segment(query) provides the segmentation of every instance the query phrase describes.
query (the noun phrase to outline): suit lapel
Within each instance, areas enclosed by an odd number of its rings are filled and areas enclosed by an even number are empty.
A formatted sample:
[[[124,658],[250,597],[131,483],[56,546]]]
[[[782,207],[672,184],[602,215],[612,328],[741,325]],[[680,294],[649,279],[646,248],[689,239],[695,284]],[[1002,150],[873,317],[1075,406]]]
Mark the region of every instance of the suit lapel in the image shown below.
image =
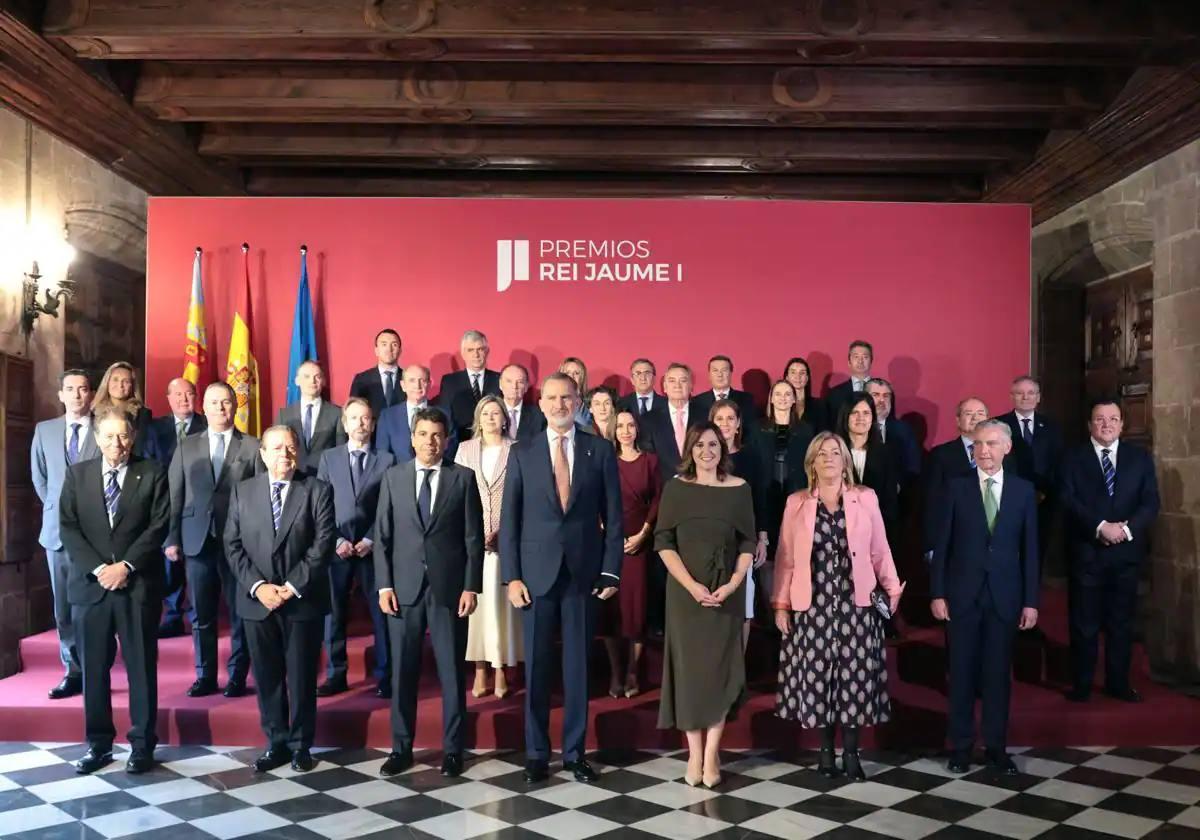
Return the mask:
[[[276,530],[273,548],[277,548],[284,540],[299,510],[306,504],[308,489],[307,482],[298,478],[299,473],[295,473],[288,489],[281,514],[279,526]]]
[[[571,487],[565,514],[575,502],[579,494],[585,471],[590,463],[593,443],[586,434],[582,436],[577,432],[574,439],[574,467],[571,478]]]
[[[100,457],[100,453],[95,435],[94,417],[92,421],[88,426],[86,431],[82,432],[83,439],[80,445],[80,451],[79,460],[88,460]],[[64,458],[65,456],[65,437],[59,439],[64,440]],[[62,432],[65,434],[65,424]]]
[[[116,509],[111,524],[111,528],[114,533],[133,502],[132,499],[134,495],[140,495],[140,483],[142,476],[142,465],[140,461],[131,460],[128,464],[124,481],[121,486]]]
[[[455,470],[452,465],[443,464],[438,473],[438,486],[436,496],[433,501],[433,506],[429,522],[425,526],[426,533],[431,531],[440,518],[442,510],[452,491],[456,478]]]
[[[554,476],[553,459],[549,443],[549,436],[545,433],[541,433],[534,439],[533,446],[536,456],[535,460],[545,471],[545,483],[548,496],[557,510],[562,511],[562,505],[558,495]]]
[[[413,527],[419,532],[424,530],[420,518],[417,507],[416,478],[416,462],[414,458],[405,463],[399,473],[400,486],[397,493],[399,508],[407,513],[411,520]]]
[[[242,435],[237,429],[233,429],[230,436],[230,442],[223,459],[220,476],[215,477],[214,485],[219,485],[228,473],[231,464],[235,459],[240,449],[242,442]]]
[[[360,488],[354,485],[350,463],[351,457],[348,447],[339,447],[331,451],[330,480],[334,487],[343,486],[350,488],[357,499]],[[364,464],[364,479],[370,467],[370,456],[369,453]]]

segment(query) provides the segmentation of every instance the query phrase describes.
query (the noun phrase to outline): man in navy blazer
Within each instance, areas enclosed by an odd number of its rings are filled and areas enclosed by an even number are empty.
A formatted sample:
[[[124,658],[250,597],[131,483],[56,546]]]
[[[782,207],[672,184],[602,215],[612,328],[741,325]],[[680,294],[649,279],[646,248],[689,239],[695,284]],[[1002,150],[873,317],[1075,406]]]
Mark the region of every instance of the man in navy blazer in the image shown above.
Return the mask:
[[[334,555],[330,560],[331,611],[324,626],[327,661],[326,681],[316,690],[319,697],[331,696],[346,691],[348,663],[346,646],[350,591],[355,580],[368,605],[374,632],[374,677],[377,682],[376,697],[391,698],[389,645],[386,625],[376,594],[372,553],[376,507],[384,474],[396,461],[390,452],[376,450],[370,445],[374,426],[369,404],[364,398],[351,397],[342,410],[342,423],[348,443],[323,451],[317,473],[318,478],[329,483],[333,490],[337,532]]]
[[[410,365],[404,369],[401,379],[401,386],[405,399],[383,412],[376,423],[375,442],[377,450],[390,452],[398,465],[404,463],[416,456],[412,443],[412,419],[417,411],[430,405],[427,400],[430,381],[429,369],[420,365]],[[457,447],[457,440],[449,414],[440,406],[432,406],[447,416],[451,423],[450,436],[447,446],[447,460],[452,460]]]
[[[1011,654],[1016,629],[1027,630],[1037,625],[1039,596],[1035,496],[1032,484],[1003,469],[1004,457],[1011,449],[1011,432],[1000,420],[984,420],[974,428],[975,472],[952,479],[940,501],[940,528],[934,548],[931,571],[931,610],[936,619],[948,622],[950,671],[948,737],[951,743],[950,772],[965,773],[969,768],[974,737],[974,708],[976,696],[982,697],[982,730],[988,766],[1009,776],[1018,772],[1006,750],[1011,681]]]
[[[366,398],[371,408],[373,417],[379,418],[384,410],[400,402],[403,396],[400,390],[400,371],[397,364],[401,352],[402,344],[399,332],[390,328],[385,328],[376,335],[374,343],[374,351],[377,361],[376,365],[358,373],[353,378],[348,396]]]
[[[440,382],[436,404],[451,418],[454,425],[451,431],[460,439],[467,439],[471,435],[475,408],[478,401],[484,395],[500,395],[500,373],[486,368],[490,349],[486,335],[474,329],[465,331],[460,343],[460,354],[466,369],[444,374]],[[450,457],[453,457],[453,449],[449,449]]]
[[[167,383],[167,398],[170,414],[153,419],[146,428],[143,456],[157,461],[164,467],[168,467],[178,444],[186,437],[202,433],[208,427],[204,414],[196,413],[196,387],[188,379],[176,378]],[[185,633],[182,605],[186,580],[185,564],[173,562],[164,554],[165,578],[164,613],[158,629],[158,638],[179,637]],[[194,622],[194,610],[189,610],[189,620]]]
[[[1113,399],[1099,399],[1092,404],[1089,422],[1090,441],[1069,452],[1062,465],[1061,499],[1066,512],[1070,555],[1069,615],[1074,687],[1066,694],[1071,701],[1082,702],[1090,697],[1097,655],[1098,638],[1102,627],[1105,634],[1105,692],[1125,702],[1140,702],[1142,696],[1130,685],[1130,668],[1139,568],[1147,552],[1151,526],[1161,506],[1152,457],[1144,450],[1120,439],[1124,420],[1120,405]]]
[[[556,632],[561,624],[564,709],[562,748],[564,766],[578,781],[594,781],[599,777],[585,759],[588,706],[588,652],[593,635],[595,596],[604,601],[617,594],[623,554],[622,508],[616,457],[611,443],[597,436],[581,434],[573,422],[580,400],[574,379],[556,372],[544,380],[539,404],[548,422],[547,434],[513,445],[509,455],[503,497],[499,545],[502,581],[507,587],[510,604],[524,612],[526,683],[525,726],[527,782],[539,782],[548,778],[550,695]]]
[[[747,427],[757,424],[758,410],[753,398],[749,393],[732,387],[733,363],[729,356],[715,355],[708,361],[708,374],[711,388],[693,396],[691,410],[698,422],[706,422],[713,404],[720,399],[730,399],[738,405],[743,425]]]
[[[508,437],[514,441],[531,439],[545,431],[546,421],[537,406],[529,403],[525,399],[529,385],[529,374],[526,368],[519,364],[513,363],[504,367],[500,373],[500,388],[501,396],[507,416],[507,425]]]
[[[944,500],[950,483],[956,478],[975,474],[977,467],[974,456],[974,431],[977,425],[988,418],[988,409],[980,398],[969,397],[959,402],[956,408],[957,437],[931,448],[925,474],[924,543],[926,558],[929,559],[939,532],[940,518],[945,509]]]
[[[855,340],[850,343],[848,350],[848,366],[850,378],[829,390],[827,397],[830,420],[836,424],[842,404],[846,402],[857,392],[866,390],[867,384],[871,377],[871,367],[873,363],[873,347],[869,342],[862,340]]]

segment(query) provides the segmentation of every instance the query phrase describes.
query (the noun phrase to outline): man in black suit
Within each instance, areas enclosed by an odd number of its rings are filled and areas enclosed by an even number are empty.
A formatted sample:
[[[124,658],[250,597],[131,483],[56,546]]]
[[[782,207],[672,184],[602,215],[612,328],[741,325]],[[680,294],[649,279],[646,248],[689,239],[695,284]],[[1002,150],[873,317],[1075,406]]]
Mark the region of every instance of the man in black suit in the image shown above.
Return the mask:
[[[957,477],[973,474],[977,468],[974,452],[974,431],[977,425],[988,418],[987,408],[981,399],[970,397],[960,401],[956,408],[957,437],[931,449],[925,476],[924,540],[926,559],[930,558],[940,528],[939,517],[944,508],[944,500],[949,483]]]
[[[243,618],[252,661],[262,725],[269,747],[255,762],[255,772],[264,773],[290,762],[298,773],[313,769],[310,750],[315,734],[317,676],[325,617],[330,609],[328,565],[337,535],[333,492],[327,483],[297,470],[299,442],[292,428],[276,424],[264,432],[260,452],[267,472],[237,484],[231,494],[224,538],[227,558],[236,576],[242,599],[239,610]]]
[[[1100,630],[1105,633],[1105,692],[1121,701],[1140,702],[1142,698],[1129,682],[1139,569],[1147,552],[1151,526],[1158,513],[1160,502],[1153,461],[1148,452],[1120,438],[1124,423],[1120,405],[1113,399],[1099,399],[1092,403],[1089,422],[1090,441],[1069,452],[1062,465],[1061,499],[1067,516],[1070,551],[1070,584],[1069,595],[1070,641],[1074,684],[1066,697],[1075,702],[1085,702],[1091,696]]]
[[[355,374],[350,387],[349,396],[365,398],[371,408],[373,418],[379,418],[383,410],[396,404],[402,400],[400,389],[400,371],[398,365],[402,344],[399,332],[390,328],[385,328],[375,336],[374,347],[377,365]]]
[[[302,363],[297,370],[295,381],[301,392],[300,402],[280,408],[278,423],[292,428],[300,442],[299,457],[299,469],[308,475],[316,476],[322,453],[346,442],[346,434],[341,421],[341,407],[321,398],[325,382],[323,370],[317,362],[309,360]]]
[[[168,382],[167,399],[171,413],[152,420],[146,431],[144,456],[158,461],[164,468],[169,466],[177,445],[186,437],[201,433],[208,427],[204,415],[196,412],[197,391],[194,384],[187,379],[177,378]],[[158,630],[158,638],[178,637],[185,633],[182,608],[186,579],[184,563],[172,562],[164,553],[165,580],[164,611]],[[189,611],[189,620],[194,621],[194,611]]]
[[[733,364],[730,358],[724,355],[715,355],[708,361],[708,375],[711,388],[692,397],[692,414],[698,419],[703,418],[706,422],[713,404],[720,399],[730,399],[738,405],[743,425],[748,428],[757,424],[758,412],[752,396],[748,393],[732,387]]]
[[[1038,495],[1039,541],[1039,569],[1043,563],[1057,505],[1059,469],[1064,447],[1062,432],[1057,423],[1045,414],[1037,410],[1040,403],[1040,382],[1029,376],[1021,376],[1013,381],[1010,391],[1014,409],[998,418],[1008,424],[1013,434],[1013,451],[1010,459],[1021,477],[1033,483]]]
[[[698,412],[691,397],[692,371],[686,364],[672,362],[664,373],[663,386],[666,397],[666,410],[658,414],[651,413],[645,421],[646,430],[643,434],[649,448],[656,453],[664,483],[676,474],[681,458],[681,449],[686,432],[691,426],[707,422],[707,413]]]
[[[982,730],[988,766],[1009,776],[1018,772],[1006,748],[1011,682],[1011,656],[1015,631],[1033,629],[1038,619],[1039,588],[1037,564],[1036,503],[1033,485],[1003,468],[1004,457],[1011,449],[1011,432],[1000,420],[984,420],[973,429],[976,470],[952,479],[939,502],[939,525],[931,566],[931,608],[934,618],[948,622],[950,670],[948,735],[952,751],[948,767],[954,773],[968,772],[975,735],[974,710],[976,696],[982,698]]]
[[[563,687],[563,767],[579,781],[593,782],[600,777],[585,759],[588,706],[588,655],[594,629],[595,597],[605,601],[617,593],[623,553],[621,498],[614,446],[600,437],[581,433],[574,421],[580,402],[576,382],[566,374],[554,373],[544,380],[539,402],[548,424],[547,433],[511,447],[507,464],[500,529],[501,576],[512,606],[523,611],[527,692],[525,709],[526,781],[535,784],[548,778],[550,697],[556,638],[561,627],[561,659]]]
[[[850,379],[828,390],[827,399],[831,421],[836,423],[841,407],[854,393],[866,390],[867,383],[871,377],[871,367],[873,363],[873,347],[869,342],[862,340],[855,340],[850,343],[848,350],[848,364]]]
[[[460,341],[460,354],[466,369],[444,374],[440,382],[436,404],[449,414],[454,425],[453,431],[459,440],[470,439],[475,407],[481,397],[488,394],[500,395],[500,373],[486,368],[490,351],[487,336],[477,330],[467,330]]]
[[[896,459],[902,473],[902,488],[906,488],[919,477],[921,466],[921,453],[914,434],[908,423],[894,416],[894,390],[889,380],[877,377],[868,380],[866,390],[873,400],[876,410],[877,425],[882,441],[889,446],[896,455]]]
[[[333,490],[337,529],[334,557],[330,559],[331,612],[326,624],[327,673],[325,682],[317,689],[318,697],[331,696],[346,691],[348,666],[346,646],[350,591],[355,580],[367,601],[374,631],[374,677],[376,681],[376,697],[391,698],[389,646],[386,622],[379,608],[372,553],[376,507],[384,474],[396,461],[391,453],[374,449],[371,445],[374,423],[367,400],[352,396],[343,408],[342,421],[348,438],[347,443],[322,453],[317,478],[329,483]]]
[[[126,769],[131,773],[145,773],[152,765],[156,741],[157,691],[157,629],[163,582],[162,543],[167,531],[170,508],[166,471],[155,461],[132,457],[135,430],[130,418],[118,409],[108,409],[94,419],[100,458],[79,462],[69,468],[61,496],[60,524],[62,540],[71,560],[68,588],[74,616],[82,668],[87,753],[74,764],[79,774],[93,773],[109,763],[115,734],[111,708],[111,670],[119,641],[129,683],[129,710],[132,726],[128,734],[131,750]]]
[[[177,446],[168,469],[171,505],[170,528],[164,545],[168,561],[186,567],[191,586],[194,615],[192,623],[196,679],[186,692],[191,697],[206,696],[217,692],[218,604],[223,595],[230,620],[230,655],[226,664],[228,679],[223,695],[231,698],[244,695],[249,662],[245,633],[239,610],[242,600],[223,550],[223,536],[231,489],[239,482],[261,471],[257,439],[233,428],[237,399],[231,387],[222,381],[208,385],[204,397],[206,432],[187,438]]]
[[[634,390],[622,397],[618,403],[618,409],[634,413],[639,419],[639,427],[644,427],[643,416],[654,413],[662,414],[666,412],[666,398],[654,390],[656,375],[656,368],[652,361],[646,358],[638,358],[631,364],[630,375]]]
[[[467,619],[475,609],[482,586],[483,544],[482,506],[473,470],[443,460],[449,431],[443,412],[427,407],[414,416],[412,444],[417,456],[411,461],[389,469],[383,481],[376,518],[374,558],[379,607],[387,615],[393,656],[392,751],[380,770],[383,776],[397,775],[411,767],[416,725],[417,696],[425,634],[428,628],[442,690],[443,751],[442,776],[457,777],[462,773],[466,704],[466,686],[463,669],[467,636]]]
[[[526,368],[519,364],[512,363],[503,368],[500,373],[500,390],[506,413],[508,434],[509,439],[513,441],[528,440],[545,430],[546,420],[536,405],[528,403],[525,398],[529,388],[529,374]]]

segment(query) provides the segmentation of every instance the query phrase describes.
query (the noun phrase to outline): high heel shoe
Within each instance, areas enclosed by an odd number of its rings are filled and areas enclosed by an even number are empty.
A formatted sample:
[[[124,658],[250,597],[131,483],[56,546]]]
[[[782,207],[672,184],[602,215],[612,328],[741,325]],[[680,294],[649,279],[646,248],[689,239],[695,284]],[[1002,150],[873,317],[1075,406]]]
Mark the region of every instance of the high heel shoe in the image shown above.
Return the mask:
[[[685,772],[683,779],[686,784],[690,787],[695,787],[701,783],[701,778],[695,778],[690,776]]]
[[[705,776],[702,777],[702,783],[706,788],[713,789],[719,786],[723,780],[722,776],[718,771],[713,777]]]
[[[637,678],[627,678],[624,689],[624,695],[627,699],[632,698],[640,694],[640,687]]]
[[[503,687],[497,687],[494,692],[495,697],[498,699],[502,699],[510,693],[508,687],[507,686]]]
[[[485,683],[482,687],[477,684],[471,690],[472,695],[476,698],[480,698],[486,694],[488,690]]]
[[[819,755],[819,759],[817,769],[820,775],[828,779],[834,779],[838,777],[840,773],[837,767],[833,750],[826,748],[821,748]]]
[[[843,769],[848,780],[854,782],[865,782],[867,777],[861,765],[860,758],[858,752],[844,749],[842,757]]]

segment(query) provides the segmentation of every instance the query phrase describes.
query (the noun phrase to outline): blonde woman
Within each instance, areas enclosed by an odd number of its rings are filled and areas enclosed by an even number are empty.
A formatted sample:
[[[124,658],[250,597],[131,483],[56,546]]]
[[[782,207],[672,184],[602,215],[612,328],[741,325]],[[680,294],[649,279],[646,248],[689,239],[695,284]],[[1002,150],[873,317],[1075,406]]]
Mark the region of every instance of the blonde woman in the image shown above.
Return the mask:
[[[133,424],[135,437],[134,444],[134,454],[141,454],[146,431],[152,418],[151,412],[144,404],[136,370],[130,362],[118,361],[110,365],[103,375],[92,402],[91,410],[94,416],[109,408],[117,408],[127,412]]]
[[[825,431],[814,437],[803,462],[809,487],[790,495],[784,511],[771,601],[782,637],[780,677],[777,698],[777,715],[807,728],[819,728],[822,739],[818,769],[828,779],[839,775],[834,760],[835,727],[841,727],[843,737],[843,771],[852,782],[866,780],[858,754],[859,728],[887,721],[890,717],[882,617],[872,602],[872,592],[882,587],[889,609],[894,613],[904,587],[898,579],[877,498],[871,489],[855,484],[850,451],[839,436]]]
[[[611,442],[615,441],[616,407],[619,397],[613,389],[606,386],[597,386],[587,393],[585,404],[591,414],[591,424],[590,429],[594,434]]]
[[[475,663],[475,678],[472,693],[477,698],[487,693],[487,669],[489,665],[495,670],[494,689],[497,698],[503,698],[509,692],[504,668],[515,666],[521,661],[522,637],[520,618],[509,603],[501,578],[500,562],[497,549],[502,497],[508,456],[511,445],[507,430],[508,416],[501,398],[487,394],[476,405],[473,420],[474,437],[458,446],[454,462],[474,470],[482,502],[485,542],[482,592],[476,610],[469,618],[466,659]]]
[[[582,397],[588,393],[588,374],[586,366],[582,359],[572,356],[564,359],[560,364],[558,372],[563,373],[570,377],[577,385],[577,393]],[[575,419],[576,424],[590,430],[592,421],[590,409],[585,400],[581,400]]]

